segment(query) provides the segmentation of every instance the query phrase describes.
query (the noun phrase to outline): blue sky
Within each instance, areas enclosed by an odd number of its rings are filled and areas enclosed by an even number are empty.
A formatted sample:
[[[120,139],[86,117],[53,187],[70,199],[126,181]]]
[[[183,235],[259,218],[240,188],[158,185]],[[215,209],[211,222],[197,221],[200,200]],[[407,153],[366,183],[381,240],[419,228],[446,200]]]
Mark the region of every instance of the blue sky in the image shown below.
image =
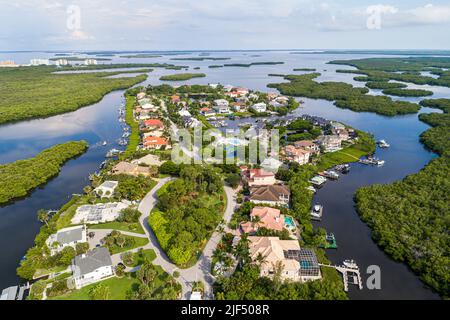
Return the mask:
[[[179,50],[202,49],[307,49],[311,48],[324,49],[330,48],[343,49],[450,49],[450,1],[402,1],[332,0],[328,1],[312,0],[153,0],[71,0],[0,0],[0,50]]]

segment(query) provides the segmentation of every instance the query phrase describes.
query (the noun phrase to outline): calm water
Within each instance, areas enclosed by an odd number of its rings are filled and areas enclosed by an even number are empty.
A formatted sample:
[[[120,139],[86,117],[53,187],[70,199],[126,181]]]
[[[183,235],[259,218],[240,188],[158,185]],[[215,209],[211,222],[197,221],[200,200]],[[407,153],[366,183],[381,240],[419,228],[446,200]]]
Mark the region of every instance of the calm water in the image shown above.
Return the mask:
[[[378,183],[390,183],[418,171],[435,156],[423,148],[419,141],[419,134],[428,128],[419,121],[417,114],[390,118],[367,113],[358,113],[334,107],[332,103],[321,100],[304,99],[305,107],[297,110],[296,114],[312,114],[344,122],[359,129],[371,132],[379,139],[385,139],[391,144],[391,148],[377,151],[377,156],[386,160],[386,166],[379,168],[353,164],[350,174],[344,176],[336,182],[328,182],[317,194],[314,200],[323,204],[325,208],[323,221],[317,225],[325,228],[336,235],[339,247],[338,251],[329,251],[328,255],[333,263],[339,263],[348,258],[355,259],[363,271],[369,265],[379,265],[381,269],[382,290],[358,290],[351,286],[349,295],[353,299],[435,299],[439,297],[428,289],[405,265],[394,262],[381,251],[371,239],[370,229],[360,220],[354,209],[353,194],[358,187]],[[86,139],[92,146],[86,154],[69,162],[63,169],[60,175],[26,199],[0,209],[0,257],[0,288],[12,285],[20,281],[15,275],[15,269],[20,259],[32,244],[40,225],[35,218],[36,211],[42,208],[53,209],[60,207],[74,193],[79,193],[88,182],[87,175],[97,169],[108,149],[115,147],[115,142],[122,134],[121,127],[117,120],[117,110],[122,102],[122,92],[115,92],[108,95],[99,103],[65,115],[19,123],[0,127],[0,164],[32,156],[43,149],[62,142],[77,139]],[[347,69],[351,67],[330,65],[325,62],[335,59],[350,59],[367,57],[376,55],[362,55],[290,54],[286,52],[258,52],[259,57],[250,57],[256,53],[234,52],[210,53],[214,57],[232,57],[226,61],[172,61],[173,56],[149,59],[128,59],[114,58],[112,62],[143,63],[163,62],[190,66],[190,72],[204,72],[208,77],[194,79],[188,82],[170,82],[174,85],[219,83],[238,85],[261,91],[272,91],[265,86],[269,83],[283,81],[278,77],[269,77],[268,73],[303,73],[291,71],[295,68],[316,68],[321,74],[318,81],[343,81],[362,87],[364,83],[354,81],[351,74],[336,73],[336,69]],[[230,67],[209,70],[208,65],[227,63],[247,63],[253,61],[285,61],[284,65],[254,66],[248,68]],[[8,54],[0,53],[0,60],[13,59],[20,63],[25,63],[31,58],[53,56],[45,53],[24,53]],[[185,72],[160,69],[155,69],[144,84],[160,84],[159,78],[161,75]],[[436,92],[432,98],[450,97],[450,88],[409,85],[410,87],[425,88]],[[395,98],[416,102],[421,100],[416,98]],[[100,143],[105,140],[111,144],[101,148]],[[381,94],[380,90],[373,90],[371,94]],[[201,67],[193,71],[192,67]],[[428,113],[432,110],[421,110]]]

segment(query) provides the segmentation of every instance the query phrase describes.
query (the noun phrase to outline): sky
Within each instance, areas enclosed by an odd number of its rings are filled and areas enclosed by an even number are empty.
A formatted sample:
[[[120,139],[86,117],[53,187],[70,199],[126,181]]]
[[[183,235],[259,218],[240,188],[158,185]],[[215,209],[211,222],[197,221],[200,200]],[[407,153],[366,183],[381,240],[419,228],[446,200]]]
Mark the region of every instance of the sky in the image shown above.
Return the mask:
[[[328,1],[312,0],[113,0],[14,0],[0,0],[0,51],[27,50],[197,50],[298,49],[450,49],[450,1],[386,0],[332,0]]]

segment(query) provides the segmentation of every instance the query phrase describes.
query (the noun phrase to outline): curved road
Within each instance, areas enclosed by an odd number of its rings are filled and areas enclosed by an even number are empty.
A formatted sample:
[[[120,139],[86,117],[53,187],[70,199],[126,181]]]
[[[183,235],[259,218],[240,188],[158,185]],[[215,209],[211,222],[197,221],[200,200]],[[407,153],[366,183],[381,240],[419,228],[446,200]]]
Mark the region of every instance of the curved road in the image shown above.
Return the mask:
[[[141,202],[138,209],[143,214],[140,218],[140,222],[146,234],[150,241],[144,248],[154,250],[156,254],[156,259],[151,263],[161,266],[167,273],[171,274],[175,271],[179,272],[180,276],[177,280],[182,284],[182,299],[188,300],[191,290],[191,284],[196,281],[202,281],[205,286],[205,295],[204,299],[213,299],[212,283],[214,283],[214,279],[210,272],[211,268],[211,261],[213,253],[217,245],[221,238],[221,232],[215,231],[205,247],[197,263],[193,266],[187,269],[180,269],[174,264],[170,260],[160,246],[155,235],[147,222],[149,216],[157,201],[157,190],[174,178],[166,178],[160,180],[156,186],[149,192]],[[225,186],[225,191],[227,198],[227,206],[223,218],[226,225],[230,221],[236,206],[236,195],[232,188]]]

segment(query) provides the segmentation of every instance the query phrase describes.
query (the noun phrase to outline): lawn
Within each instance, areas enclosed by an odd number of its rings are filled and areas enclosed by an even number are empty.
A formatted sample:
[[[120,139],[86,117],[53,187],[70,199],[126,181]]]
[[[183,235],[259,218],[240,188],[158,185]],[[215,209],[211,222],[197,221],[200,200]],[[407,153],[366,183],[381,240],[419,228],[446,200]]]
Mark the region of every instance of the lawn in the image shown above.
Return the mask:
[[[140,252],[134,253],[134,263],[129,267],[135,267],[141,265],[145,262],[145,260],[152,262],[156,257],[156,253],[152,249],[148,249],[146,250],[142,250],[142,252]]]
[[[367,154],[368,153],[359,149],[354,146],[351,146],[335,152],[327,153],[321,156],[318,166],[320,171],[328,169],[336,165],[341,164],[355,162],[359,160],[359,158]]]
[[[89,229],[109,229],[123,231],[132,232],[141,234],[145,234],[145,233],[142,227],[138,222],[134,223],[130,223],[114,221],[112,222],[111,222],[100,224],[89,225]]]
[[[134,241],[131,244],[121,247],[116,244],[114,244],[109,247],[108,248],[112,256],[113,255],[119,253],[128,251],[137,248],[145,246],[150,241],[146,238],[134,237],[132,236],[122,235],[125,239]]]
[[[135,121],[133,112],[135,100],[135,96],[126,95],[126,113],[125,117],[127,125],[131,127],[131,134],[129,138],[129,143],[122,157],[127,158],[131,156],[137,149],[140,142],[139,129],[139,123]]]
[[[70,293],[57,297],[52,298],[49,300],[92,300],[89,293],[92,288],[99,284],[106,285],[109,289],[109,295],[108,300],[127,300],[129,293],[136,291],[140,282],[136,277],[136,273],[129,273],[121,278],[115,277],[84,287],[82,289],[73,291]],[[166,273],[163,270],[160,266],[155,266],[158,272],[158,276],[154,282],[154,288],[153,292],[159,292],[166,283],[170,276]]]

